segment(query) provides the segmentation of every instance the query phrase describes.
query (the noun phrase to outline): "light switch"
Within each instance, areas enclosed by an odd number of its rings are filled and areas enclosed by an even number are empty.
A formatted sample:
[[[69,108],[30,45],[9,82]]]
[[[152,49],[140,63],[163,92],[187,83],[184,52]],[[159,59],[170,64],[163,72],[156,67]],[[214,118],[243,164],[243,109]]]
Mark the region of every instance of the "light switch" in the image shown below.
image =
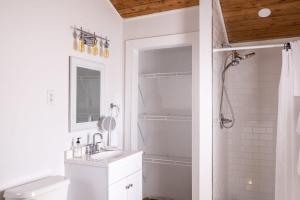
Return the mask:
[[[47,104],[50,105],[54,105],[55,101],[55,95],[54,90],[47,90]]]

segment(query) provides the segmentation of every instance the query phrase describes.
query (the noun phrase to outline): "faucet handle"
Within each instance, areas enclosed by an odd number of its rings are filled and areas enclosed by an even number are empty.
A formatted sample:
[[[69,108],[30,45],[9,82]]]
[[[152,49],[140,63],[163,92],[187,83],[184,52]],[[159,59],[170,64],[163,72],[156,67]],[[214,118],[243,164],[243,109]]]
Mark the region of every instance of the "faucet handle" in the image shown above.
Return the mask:
[[[92,153],[92,146],[93,145],[90,144],[86,145],[85,155],[86,154],[87,155],[91,155]]]
[[[95,145],[95,148],[98,153],[102,148],[103,150],[103,144],[104,144],[102,140],[101,142],[97,142]]]

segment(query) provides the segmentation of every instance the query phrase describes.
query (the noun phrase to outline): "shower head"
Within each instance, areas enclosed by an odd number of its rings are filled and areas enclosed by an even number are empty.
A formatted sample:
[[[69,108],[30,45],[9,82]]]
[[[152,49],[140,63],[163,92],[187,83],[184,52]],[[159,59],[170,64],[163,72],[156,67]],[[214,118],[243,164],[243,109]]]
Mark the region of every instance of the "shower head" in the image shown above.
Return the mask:
[[[232,54],[232,61],[239,61],[247,59],[253,57],[255,54],[255,52],[251,52],[247,54],[243,55],[239,54],[237,51],[233,51]]]
[[[238,52],[234,50],[230,56],[231,56],[231,62],[224,68],[223,72],[224,72],[229,68],[232,66],[236,66],[239,65],[241,60],[245,60],[254,56],[255,54],[255,52],[251,52],[247,54],[243,55],[239,54]]]
[[[247,59],[253,57],[255,54],[255,52],[251,52],[241,57],[244,59]]]

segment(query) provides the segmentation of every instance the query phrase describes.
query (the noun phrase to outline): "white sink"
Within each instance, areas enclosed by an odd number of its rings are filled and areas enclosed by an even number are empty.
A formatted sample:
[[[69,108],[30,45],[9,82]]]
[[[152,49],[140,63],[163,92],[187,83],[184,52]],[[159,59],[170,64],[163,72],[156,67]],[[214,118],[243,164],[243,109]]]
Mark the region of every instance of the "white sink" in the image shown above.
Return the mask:
[[[107,150],[88,156],[84,156],[81,158],[75,158],[74,159],[72,150],[69,150],[65,152],[65,163],[71,164],[75,164],[100,167],[107,167],[111,164],[119,161],[136,154],[142,154],[142,152],[140,151],[123,151],[119,149],[107,149]]]
[[[119,157],[123,155],[123,151],[118,150],[114,150],[112,151],[106,151],[100,152],[96,154],[91,155],[91,159],[97,160],[101,160],[113,158]]]

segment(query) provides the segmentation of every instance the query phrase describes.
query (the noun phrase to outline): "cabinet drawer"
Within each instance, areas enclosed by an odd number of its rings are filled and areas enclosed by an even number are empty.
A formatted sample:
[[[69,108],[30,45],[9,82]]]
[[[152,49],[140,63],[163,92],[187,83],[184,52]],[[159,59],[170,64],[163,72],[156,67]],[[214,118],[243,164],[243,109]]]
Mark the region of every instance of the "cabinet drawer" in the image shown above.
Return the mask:
[[[142,152],[140,152],[124,158],[125,159],[118,160],[120,161],[110,163],[108,167],[108,181],[109,185],[110,185],[134,173],[142,169]]]

